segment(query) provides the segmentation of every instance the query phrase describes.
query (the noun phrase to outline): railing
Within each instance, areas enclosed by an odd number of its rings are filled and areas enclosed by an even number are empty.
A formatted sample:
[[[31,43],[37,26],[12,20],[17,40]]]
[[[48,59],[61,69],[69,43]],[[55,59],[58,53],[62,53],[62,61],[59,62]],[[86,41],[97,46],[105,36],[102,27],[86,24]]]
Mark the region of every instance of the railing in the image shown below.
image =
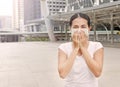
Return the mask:
[[[27,32],[23,33],[19,32],[13,33],[0,33],[0,42],[16,42],[31,41],[49,41],[49,39],[47,31],[45,32]],[[111,35],[112,37],[111,32],[112,31],[106,31],[108,32],[104,31],[96,31],[96,37],[98,41],[110,41],[111,39]],[[71,35],[70,36],[70,31],[66,31],[68,32],[64,31],[60,32],[62,31],[54,31],[54,34],[57,40],[69,40]],[[113,37],[115,42],[120,42],[120,34],[118,32],[120,31],[114,31],[113,36],[115,37]],[[94,31],[90,31],[89,34],[90,34],[89,37],[90,35],[90,40],[93,40],[94,38]],[[109,34],[109,38],[107,37],[108,35],[106,34]]]

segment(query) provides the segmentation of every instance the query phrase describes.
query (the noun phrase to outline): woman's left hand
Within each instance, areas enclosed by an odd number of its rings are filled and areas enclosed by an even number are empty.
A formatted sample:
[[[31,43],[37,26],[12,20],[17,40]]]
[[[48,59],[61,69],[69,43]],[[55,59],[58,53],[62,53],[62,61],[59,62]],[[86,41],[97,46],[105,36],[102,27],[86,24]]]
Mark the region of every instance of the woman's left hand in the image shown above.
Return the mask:
[[[79,44],[80,48],[86,48],[87,43],[88,41],[88,37],[85,33],[84,31],[81,31],[79,35],[80,41],[79,39]]]

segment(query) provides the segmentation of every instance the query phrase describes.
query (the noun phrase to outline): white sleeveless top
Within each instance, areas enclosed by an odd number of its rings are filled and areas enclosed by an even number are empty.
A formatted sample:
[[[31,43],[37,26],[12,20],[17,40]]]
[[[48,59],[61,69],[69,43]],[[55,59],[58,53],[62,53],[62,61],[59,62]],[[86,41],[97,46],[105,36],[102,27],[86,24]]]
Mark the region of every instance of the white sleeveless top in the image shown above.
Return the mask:
[[[66,81],[65,87],[98,87],[98,81],[96,77],[94,75],[90,70],[87,65],[83,57],[81,56],[76,56],[76,58],[73,65],[71,70],[68,75],[67,75],[65,79]],[[95,53],[98,49],[103,48],[102,44],[99,42],[95,42],[89,41],[89,44],[88,49],[87,49],[93,59],[94,52]],[[68,57],[69,57],[72,51],[72,42],[67,42],[69,43],[64,43],[59,46],[59,50],[60,49],[66,53]]]

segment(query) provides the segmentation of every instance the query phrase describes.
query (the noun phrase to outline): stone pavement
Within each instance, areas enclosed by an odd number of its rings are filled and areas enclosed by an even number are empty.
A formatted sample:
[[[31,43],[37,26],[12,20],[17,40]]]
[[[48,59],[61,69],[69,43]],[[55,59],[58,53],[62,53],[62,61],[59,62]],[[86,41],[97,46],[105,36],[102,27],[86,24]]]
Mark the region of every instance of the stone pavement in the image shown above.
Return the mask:
[[[20,42],[18,43],[1,43],[0,46],[0,87],[63,87],[64,85],[64,80],[59,77],[57,70],[57,48],[60,44],[61,43],[43,42]],[[101,77],[99,79],[99,87],[120,87],[120,83],[119,85],[120,79],[120,48],[111,48],[105,47],[105,53],[104,64],[103,73]]]
[[[120,42],[115,42],[112,44],[109,42],[102,42],[102,44],[106,47],[111,47],[116,48],[120,48]]]

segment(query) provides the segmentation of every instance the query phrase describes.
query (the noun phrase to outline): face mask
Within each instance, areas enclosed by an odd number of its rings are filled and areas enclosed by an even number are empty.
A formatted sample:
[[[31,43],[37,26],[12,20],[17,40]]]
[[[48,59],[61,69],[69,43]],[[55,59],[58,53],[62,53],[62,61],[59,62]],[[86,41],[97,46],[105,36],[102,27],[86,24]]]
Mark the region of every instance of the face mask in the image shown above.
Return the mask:
[[[71,31],[71,35],[72,37],[75,32],[79,32],[84,31],[87,37],[88,36],[89,38],[89,33],[88,29],[76,29],[72,28]]]

